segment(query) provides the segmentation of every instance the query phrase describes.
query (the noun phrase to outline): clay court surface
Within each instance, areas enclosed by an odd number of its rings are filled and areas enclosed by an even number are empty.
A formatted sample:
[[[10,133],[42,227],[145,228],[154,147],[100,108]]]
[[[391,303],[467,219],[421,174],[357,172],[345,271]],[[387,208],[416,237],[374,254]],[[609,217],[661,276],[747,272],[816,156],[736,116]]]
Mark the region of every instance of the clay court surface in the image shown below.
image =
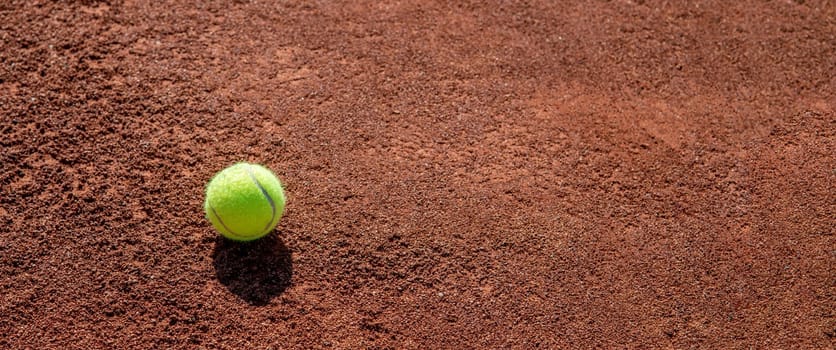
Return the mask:
[[[200,1],[0,1],[0,349],[180,348],[493,349],[577,348],[828,349],[836,345],[836,3],[830,1]],[[272,236],[249,245],[220,239],[203,214],[204,187],[213,174],[239,160],[265,164],[283,180],[289,199],[285,216]]]

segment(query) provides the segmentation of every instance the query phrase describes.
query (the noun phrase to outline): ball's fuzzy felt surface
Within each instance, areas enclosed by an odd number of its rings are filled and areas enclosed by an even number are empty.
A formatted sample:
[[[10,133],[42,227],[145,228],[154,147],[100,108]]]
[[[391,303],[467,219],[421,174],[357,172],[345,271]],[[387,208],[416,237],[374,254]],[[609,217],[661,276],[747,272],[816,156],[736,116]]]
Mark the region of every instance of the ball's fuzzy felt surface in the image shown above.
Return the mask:
[[[226,238],[237,241],[250,241],[263,237],[275,228],[283,214],[285,203],[285,195],[280,181],[270,170],[260,165],[241,162],[233,165],[221,171],[214,176],[207,186],[204,207],[206,217],[219,232]]]

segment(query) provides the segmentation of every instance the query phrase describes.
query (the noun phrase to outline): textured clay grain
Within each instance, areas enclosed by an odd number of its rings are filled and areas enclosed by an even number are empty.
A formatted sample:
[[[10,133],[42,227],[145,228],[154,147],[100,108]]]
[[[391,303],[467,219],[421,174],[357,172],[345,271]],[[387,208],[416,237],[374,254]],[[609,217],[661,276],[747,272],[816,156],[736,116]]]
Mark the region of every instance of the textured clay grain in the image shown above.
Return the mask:
[[[566,348],[833,348],[836,343],[836,95],[836,4],[831,1],[269,1],[265,0],[93,1],[4,0],[0,8],[0,349],[182,348],[264,349],[269,348],[545,349]],[[240,160],[271,167],[285,183],[289,198],[286,215],[272,237],[240,245],[220,239],[202,214],[203,187],[214,173]]]

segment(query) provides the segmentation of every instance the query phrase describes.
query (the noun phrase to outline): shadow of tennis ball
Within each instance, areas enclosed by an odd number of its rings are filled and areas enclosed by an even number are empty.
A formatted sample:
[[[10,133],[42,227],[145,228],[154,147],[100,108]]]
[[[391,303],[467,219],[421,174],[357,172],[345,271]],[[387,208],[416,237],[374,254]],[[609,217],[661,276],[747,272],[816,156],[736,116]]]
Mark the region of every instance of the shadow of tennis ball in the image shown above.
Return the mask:
[[[231,292],[252,305],[266,305],[276,296],[281,294],[290,286],[293,272],[291,253],[275,232],[259,240],[244,243],[231,241],[221,237],[216,239],[213,255],[213,262],[218,280]]]

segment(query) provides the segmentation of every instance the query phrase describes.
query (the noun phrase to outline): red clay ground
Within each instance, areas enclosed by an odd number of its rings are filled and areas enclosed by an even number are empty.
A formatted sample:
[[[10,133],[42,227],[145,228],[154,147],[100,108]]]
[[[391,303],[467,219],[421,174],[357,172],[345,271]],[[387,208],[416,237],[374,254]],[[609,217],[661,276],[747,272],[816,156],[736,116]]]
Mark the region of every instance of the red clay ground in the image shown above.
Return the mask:
[[[403,1],[5,1],[0,7],[0,348],[228,348],[616,348],[832,348],[836,342],[836,106],[836,5],[830,1],[535,1],[524,2]],[[214,173],[239,160],[264,163],[285,181],[290,205],[274,237],[245,246],[220,240],[202,214],[203,187]]]

